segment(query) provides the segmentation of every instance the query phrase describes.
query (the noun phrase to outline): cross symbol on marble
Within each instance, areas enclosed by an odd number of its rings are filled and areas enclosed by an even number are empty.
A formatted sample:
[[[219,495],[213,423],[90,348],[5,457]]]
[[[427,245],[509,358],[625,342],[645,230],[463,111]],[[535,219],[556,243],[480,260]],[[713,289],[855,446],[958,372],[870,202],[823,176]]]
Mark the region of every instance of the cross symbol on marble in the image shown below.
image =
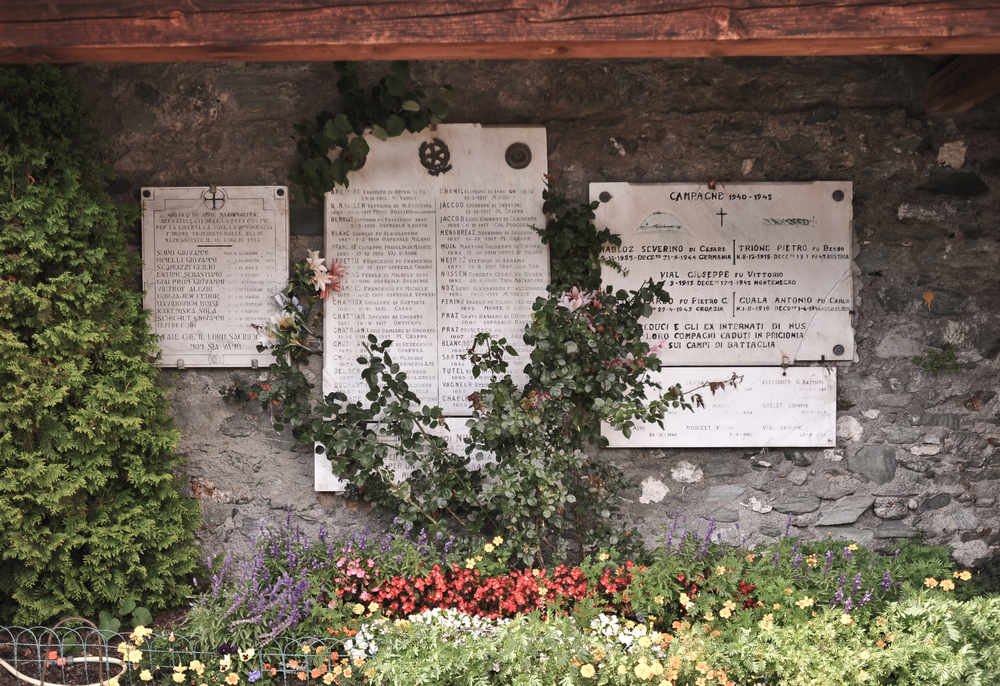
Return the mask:
[[[724,217],[728,214],[724,210],[720,208],[717,214],[720,218],[720,227],[724,227]]]
[[[224,205],[225,195],[221,193],[215,188],[213,187],[203,195],[203,198],[206,202],[210,200],[212,204],[211,209],[215,210],[222,206],[216,203],[223,203]]]

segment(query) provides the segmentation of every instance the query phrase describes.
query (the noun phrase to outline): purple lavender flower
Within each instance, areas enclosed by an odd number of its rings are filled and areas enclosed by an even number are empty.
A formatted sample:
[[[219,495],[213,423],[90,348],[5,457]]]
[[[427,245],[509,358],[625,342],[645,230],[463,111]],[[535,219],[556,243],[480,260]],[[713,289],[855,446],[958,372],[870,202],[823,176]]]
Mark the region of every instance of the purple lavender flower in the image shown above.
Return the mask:
[[[825,554],[824,575],[827,575],[830,571],[832,567],[833,561],[833,554],[832,550],[828,549]]]
[[[666,548],[671,550],[673,543],[673,538],[678,524],[679,514],[675,513],[674,517],[673,517],[671,526],[669,530],[666,542]]]
[[[867,590],[858,605],[859,608],[864,606],[868,604],[872,600],[873,594],[871,590]]]
[[[859,571],[853,578],[853,588],[854,592],[860,592],[862,584],[862,575]]]
[[[792,523],[792,514],[788,513],[786,520],[785,530],[784,531],[784,537],[789,537],[791,529]]]
[[[253,683],[257,681],[261,678],[261,670],[254,670],[248,673],[247,678],[248,682]]]
[[[803,557],[800,552],[796,551],[792,558],[791,565],[792,569],[797,570],[800,568],[803,562]]]
[[[715,521],[714,517],[709,517],[708,523],[705,536],[699,552],[700,557],[704,557],[707,553],[715,527]]]
[[[849,596],[844,600],[843,605],[845,611],[850,612],[854,606],[852,597]]]
[[[844,547],[842,551],[842,555],[843,559],[847,562],[851,561],[853,557],[853,551],[848,547]]]
[[[883,591],[888,592],[892,588],[893,584],[893,580],[890,572],[888,568],[884,570],[884,571],[880,585]]]

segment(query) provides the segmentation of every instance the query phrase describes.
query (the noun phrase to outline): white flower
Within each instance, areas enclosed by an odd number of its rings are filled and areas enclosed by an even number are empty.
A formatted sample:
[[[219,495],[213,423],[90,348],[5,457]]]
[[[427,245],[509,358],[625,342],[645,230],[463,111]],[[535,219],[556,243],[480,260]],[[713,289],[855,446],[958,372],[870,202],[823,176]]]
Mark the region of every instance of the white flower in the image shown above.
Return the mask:
[[[312,250],[308,250],[306,261],[307,265],[314,273],[323,272],[323,273],[327,272],[327,268],[323,258],[319,256],[319,251]]]

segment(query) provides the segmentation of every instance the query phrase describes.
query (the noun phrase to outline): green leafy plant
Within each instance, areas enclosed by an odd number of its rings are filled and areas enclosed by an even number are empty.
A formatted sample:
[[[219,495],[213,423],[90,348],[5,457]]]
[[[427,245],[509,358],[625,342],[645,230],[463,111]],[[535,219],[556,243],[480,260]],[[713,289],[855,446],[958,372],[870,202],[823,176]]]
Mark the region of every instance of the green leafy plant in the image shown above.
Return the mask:
[[[180,496],[175,478],[177,433],[171,426],[152,360],[157,351],[138,294],[125,286],[135,282],[135,265],[126,247],[124,221],[104,190],[105,175],[96,162],[98,154],[81,125],[86,119],[74,91],[57,69],[0,69],[0,428],[0,620],[33,623],[69,613],[96,616],[99,610],[115,611],[130,596],[155,609],[181,602],[198,557],[192,533],[197,524],[197,504]]]
[[[299,160],[291,179],[301,190],[305,201],[321,202],[324,194],[336,185],[348,186],[348,174],[364,167],[370,149],[363,135],[368,128],[376,138],[383,140],[408,132],[418,132],[445,119],[448,112],[448,103],[441,96],[429,96],[412,82],[407,62],[394,62],[388,74],[369,90],[364,89],[353,63],[337,63],[341,75],[336,85],[341,97],[341,111],[336,113],[325,111],[318,114],[313,122],[300,123],[296,128],[300,136],[298,144]]]
[[[152,614],[148,608],[138,605],[138,599],[133,595],[128,595],[113,611],[107,610],[100,610],[98,617],[98,628],[109,633],[119,633],[122,629],[124,619],[124,625],[131,627],[148,625],[153,622]]]
[[[424,405],[408,384],[407,374],[392,357],[392,341],[369,335],[358,361],[369,390],[364,401],[349,399],[341,392],[314,403],[301,364],[313,352],[318,300],[336,290],[341,273],[336,265],[327,265],[314,254],[297,267],[284,294],[285,312],[267,328],[275,358],[266,391],[278,428],[290,427],[297,439],[324,444],[335,473],[349,481],[355,494],[397,513],[403,520],[437,529],[452,527],[486,535],[501,533],[511,542],[521,562],[538,561],[567,545],[580,554],[601,545],[625,545],[629,535],[615,516],[626,482],[620,471],[590,448],[606,444],[601,434],[602,421],[627,434],[637,422],[660,423],[669,410],[689,409],[701,396],[686,398],[679,387],[660,388],[651,375],[661,367],[658,357],[642,337],[641,319],[649,315],[655,303],[670,301],[660,284],[648,283],[636,291],[562,288],[570,277],[590,286],[599,282],[602,246],[616,237],[593,226],[595,204],[574,206],[557,193],[545,191],[546,227],[540,231],[544,241],[568,245],[574,235],[586,249],[567,260],[548,296],[537,299],[523,338],[532,351],[523,364],[527,384],[515,384],[509,369],[519,361],[510,342],[484,332],[474,337],[467,354],[473,376],[484,379],[484,388],[470,396],[469,436],[464,454],[451,453],[440,433],[448,427],[441,408]],[[492,453],[494,461],[471,473],[467,466],[469,453]],[[414,470],[404,482],[394,480],[392,465],[401,461]],[[338,275],[327,288],[330,273]]]

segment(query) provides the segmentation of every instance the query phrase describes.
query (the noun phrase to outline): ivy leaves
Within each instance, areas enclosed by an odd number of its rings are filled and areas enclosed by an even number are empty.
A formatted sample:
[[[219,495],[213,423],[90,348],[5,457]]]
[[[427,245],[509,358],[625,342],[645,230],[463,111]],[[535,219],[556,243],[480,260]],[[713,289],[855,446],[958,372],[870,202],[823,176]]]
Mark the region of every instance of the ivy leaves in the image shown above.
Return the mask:
[[[399,136],[406,132],[418,132],[445,119],[448,113],[448,104],[442,97],[430,97],[412,82],[408,64],[404,62],[393,62],[389,72],[369,90],[364,89],[353,63],[338,63],[341,76],[337,83],[342,102],[342,112],[320,112],[313,121],[297,125],[299,161],[292,174],[292,180],[300,189],[306,202],[321,202],[324,194],[337,185],[349,186],[348,173],[362,169],[371,150],[363,136],[369,128],[373,136],[381,140]]]

